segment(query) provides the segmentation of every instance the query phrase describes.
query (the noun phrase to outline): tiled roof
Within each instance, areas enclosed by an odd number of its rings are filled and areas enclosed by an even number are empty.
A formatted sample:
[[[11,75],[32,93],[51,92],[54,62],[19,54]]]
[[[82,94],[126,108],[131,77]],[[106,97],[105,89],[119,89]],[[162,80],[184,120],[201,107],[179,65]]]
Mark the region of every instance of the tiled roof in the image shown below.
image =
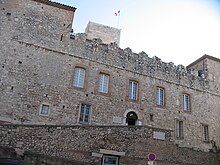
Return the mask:
[[[34,1],[46,4],[52,6],[67,10],[73,11],[77,10],[75,9],[77,8],[73,7],[59,3],[50,1],[51,0],[31,0]]]

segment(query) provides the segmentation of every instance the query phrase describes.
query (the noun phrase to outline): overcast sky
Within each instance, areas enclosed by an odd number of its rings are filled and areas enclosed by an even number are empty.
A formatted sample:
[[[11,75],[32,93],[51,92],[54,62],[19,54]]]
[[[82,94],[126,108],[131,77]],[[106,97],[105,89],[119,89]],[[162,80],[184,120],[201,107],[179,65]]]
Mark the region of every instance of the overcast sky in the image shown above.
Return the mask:
[[[75,33],[83,33],[87,24],[90,21],[121,29],[121,34],[120,47],[123,48],[130,47],[134,53],[138,53],[144,51],[151,57],[156,56],[160,58],[165,62],[174,62],[175,65],[182,64],[186,66],[200,57],[205,54],[220,58],[220,0],[53,0],[53,1],[72,6],[77,8],[74,18],[73,27]],[[120,9],[120,17],[116,16],[115,13]]]

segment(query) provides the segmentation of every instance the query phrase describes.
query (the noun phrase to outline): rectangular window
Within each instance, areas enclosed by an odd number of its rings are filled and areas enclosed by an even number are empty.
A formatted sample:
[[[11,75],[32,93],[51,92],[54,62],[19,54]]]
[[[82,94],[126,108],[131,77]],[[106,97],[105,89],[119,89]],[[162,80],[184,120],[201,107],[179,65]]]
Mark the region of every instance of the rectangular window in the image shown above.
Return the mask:
[[[79,122],[82,123],[89,123],[90,119],[90,116],[91,106],[86,104],[81,104],[80,115]]]
[[[42,104],[40,112],[41,115],[48,115],[49,113],[49,105]]]
[[[186,94],[183,94],[183,110],[187,112],[190,111],[190,95]]]
[[[109,75],[105,74],[102,74],[102,72],[99,76],[98,88],[98,92],[103,93],[108,93],[109,79]]]
[[[164,94],[164,89],[160,87],[157,87],[156,92],[156,104],[160,106],[164,106],[164,96],[165,92]]]
[[[177,119],[176,124],[176,138],[181,139],[183,139],[184,135],[183,137],[183,121],[178,121]]]
[[[134,81],[130,81],[129,84],[129,91],[128,95],[129,99],[133,100],[137,100],[138,94],[138,83]]]
[[[102,165],[118,165],[119,164],[118,159],[118,157],[114,156],[103,156],[103,161]]]
[[[84,87],[85,73],[85,69],[78,67],[77,66],[74,70],[73,81],[73,85],[74,87],[83,88]]]
[[[204,142],[209,142],[209,134],[208,125],[203,125],[203,138]]]

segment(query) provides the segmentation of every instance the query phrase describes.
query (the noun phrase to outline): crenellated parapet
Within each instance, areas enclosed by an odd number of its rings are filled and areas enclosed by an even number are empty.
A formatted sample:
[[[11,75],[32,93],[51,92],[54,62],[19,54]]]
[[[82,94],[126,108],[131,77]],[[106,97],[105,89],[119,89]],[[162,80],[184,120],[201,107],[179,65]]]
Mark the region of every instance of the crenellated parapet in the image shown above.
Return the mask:
[[[204,70],[202,71],[190,68],[186,68],[185,66],[181,65],[176,65],[172,62],[167,63],[162,61],[159,57],[153,56],[155,57],[150,57],[143,51],[139,53],[135,53],[129,48],[122,49],[115,43],[108,44],[104,44],[101,39],[87,39],[86,34],[76,34],[74,42],[72,42],[72,49],[76,49],[80,51],[79,56],[81,56],[101,62],[104,64],[114,66],[120,69],[123,69],[140,75],[147,76],[165,81],[176,84],[185,86],[189,88],[204,90],[209,90],[209,80],[207,79],[208,75],[208,70],[207,66],[204,66]]]

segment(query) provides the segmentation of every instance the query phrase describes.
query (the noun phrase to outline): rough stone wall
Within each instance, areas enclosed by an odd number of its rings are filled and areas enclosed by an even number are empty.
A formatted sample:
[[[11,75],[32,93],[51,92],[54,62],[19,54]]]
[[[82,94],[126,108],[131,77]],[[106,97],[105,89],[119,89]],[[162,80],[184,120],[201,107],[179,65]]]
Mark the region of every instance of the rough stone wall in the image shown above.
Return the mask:
[[[219,97],[220,89],[220,71],[219,73],[220,67],[220,59],[207,55],[205,55],[196,61],[189,65],[188,69],[192,72],[197,73],[203,83],[203,85],[208,87],[208,91],[215,95],[216,93]],[[211,104],[211,105],[203,108],[209,109],[209,111],[212,111],[217,114],[219,114],[220,101],[216,101],[218,102],[205,102],[208,104],[212,103]],[[220,130],[218,129],[216,130],[215,130],[217,137],[212,137],[210,140],[220,139]],[[213,122],[213,123],[217,129],[218,128],[220,127],[219,123],[220,123],[219,121]],[[218,111],[213,111],[215,108]],[[209,114],[204,114],[207,115]]]
[[[1,21],[1,35],[4,35],[6,37],[10,37],[10,39],[28,41],[33,43],[37,43],[39,45],[48,45],[51,47],[55,46],[61,42],[66,43],[71,31],[73,18],[75,9],[73,7],[73,11],[67,10],[42,3],[36,1],[28,0],[1,0],[1,17],[0,15]]]
[[[139,119],[143,121],[144,125],[148,125],[175,130],[175,119],[184,120],[184,139],[176,141],[183,146],[194,147],[209,149],[210,145],[202,142],[202,123],[210,126],[210,139],[214,138],[218,142],[218,127],[216,126],[219,120],[215,115],[218,114],[219,100],[218,94],[213,94],[203,90],[203,86],[200,83],[199,77],[195,77],[195,83],[198,83],[198,87],[190,88],[188,78],[192,75],[182,76],[188,73],[174,70],[169,74],[158,69],[151,73],[148,68],[142,70],[147,73],[135,72],[126,68],[111,64],[110,55],[102,62],[97,57],[104,54],[100,53],[104,47],[111,49],[110,54],[117,50],[126,53],[129,49],[123,51],[113,45],[100,47],[93,45],[95,41],[81,43],[75,40],[75,46],[71,49],[70,53],[66,53],[37,46],[19,41],[14,41],[11,46],[17,49],[8,49],[8,45],[3,49],[3,53],[10,56],[1,59],[3,68],[2,69],[1,89],[2,93],[1,102],[1,110],[2,108],[1,118],[13,123],[52,124],[78,124],[80,103],[89,103],[92,107],[91,125],[110,125],[114,124],[125,125],[125,120],[126,112],[131,110],[137,113]],[[86,66],[87,72],[87,78],[86,87],[85,91],[77,90],[71,86],[74,67],[78,65]],[[101,70],[111,74],[111,81],[110,96],[105,96],[97,94],[97,88],[98,74]],[[138,80],[139,84],[139,100],[136,102],[130,102],[127,98],[127,85],[130,78]],[[166,92],[166,106],[163,108],[155,106],[155,88],[157,85],[165,88]],[[185,113],[182,109],[182,92],[190,93],[192,98],[191,113]],[[49,116],[42,116],[38,114],[42,103],[46,103],[50,105],[50,112]],[[117,117],[121,118],[121,122],[117,123],[113,123],[113,117]],[[153,59],[146,57],[149,61],[148,65],[157,62]],[[87,48],[89,46],[93,49],[97,48],[101,50],[94,52]],[[150,121],[151,113],[154,117],[154,121]],[[19,54],[19,58],[12,58]],[[133,54],[128,54],[132,57]]]
[[[215,61],[210,59],[207,59],[207,65],[209,66],[208,70],[209,74],[209,77],[208,77],[210,81],[209,82],[210,88],[212,91],[219,92],[220,90],[220,71],[219,73],[220,69],[220,59],[219,61]]]
[[[116,28],[111,27],[102,25],[97,23],[91,22],[89,22],[86,28],[85,33],[86,35],[87,33],[87,38],[90,39],[98,38],[102,40],[103,43],[108,44],[113,43],[115,42],[118,46],[120,43],[120,34],[121,30]]]
[[[104,155],[102,151],[108,152],[112,155],[116,155],[119,153],[125,153],[120,156],[120,165],[132,165],[136,164],[141,165],[145,165],[147,161],[147,155],[152,152],[157,155],[157,165],[164,165],[170,164],[175,165],[215,165],[219,164],[218,159],[218,154],[214,153],[207,153],[186,148],[181,148],[173,144],[173,140],[171,135],[171,131],[148,127],[138,126],[124,127],[126,126],[97,126],[93,127],[71,126],[43,126],[1,125],[0,128],[0,143],[1,147],[5,146],[14,148],[18,155],[26,155],[26,159],[24,159],[28,165],[34,164],[37,161],[46,163],[51,162],[56,158],[68,160],[70,165],[72,161],[77,160],[82,163],[89,164],[101,164],[101,157]],[[153,137],[154,132],[162,132],[166,135],[164,140],[158,140]],[[30,153],[35,153],[35,155],[31,157]],[[37,154],[43,155],[38,157]],[[48,160],[44,158],[48,156]],[[39,157],[39,160],[35,159]]]
[[[203,55],[197,63],[195,63],[195,62],[188,67],[188,69],[195,73],[197,72],[197,73],[201,78],[208,87],[209,85],[209,91],[211,91],[219,93],[220,89],[220,72],[219,74],[220,66],[220,59],[207,55]],[[198,72],[200,72],[200,76],[199,74]]]
[[[1,165],[5,164],[22,165],[88,165],[88,163],[84,162],[80,162],[76,160],[71,160],[64,158],[56,157],[45,155],[39,153],[35,153],[28,151],[21,153],[18,152],[17,148],[14,148],[6,146],[0,146],[0,163]]]
[[[177,66],[172,63],[165,63],[157,57],[150,58],[146,53],[142,52],[138,54],[133,52],[130,48],[121,49],[115,44],[104,44],[98,39],[88,40],[85,34],[76,34],[75,40],[67,38],[65,42],[59,40],[59,35],[63,28],[63,23],[71,18],[69,11],[64,11],[44,4],[22,0],[22,3],[11,8],[11,5],[0,10],[1,25],[0,56],[0,109],[1,111],[0,120],[6,122],[24,124],[58,124],[69,125],[78,124],[80,104],[85,103],[90,104],[92,108],[91,120],[90,125],[125,125],[125,119],[126,115],[129,111],[133,111],[138,114],[138,119],[142,121],[144,125],[157,127],[165,129],[175,130],[175,120],[182,120],[184,125],[184,139],[174,141],[180,146],[191,147],[208,151],[211,147],[209,143],[204,143],[202,139],[202,124],[208,125],[210,140],[214,139],[219,147],[220,146],[219,129],[219,117],[220,97],[219,90],[212,91],[209,84],[209,80],[205,81],[198,76],[196,72],[188,72],[184,66],[180,65]],[[42,22],[46,30],[51,26],[56,27],[57,31],[43,35],[38,35],[34,29],[28,30],[31,25],[24,21],[35,19],[35,17],[42,17],[47,13],[53,12],[57,14],[52,16],[47,14],[47,19]],[[84,90],[78,90],[72,87],[72,79],[75,66],[82,66],[86,68],[86,86]],[[110,74],[110,92],[108,96],[101,95],[97,92],[98,78],[100,71],[105,72]],[[139,96],[136,102],[129,101],[127,98],[128,94],[128,82],[130,78],[138,81],[139,87]],[[158,107],[155,103],[155,91],[156,85],[165,88],[165,107]],[[186,113],[182,111],[182,96],[183,92],[191,95],[191,113]],[[48,116],[39,115],[40,106],[44,103],[48,104],[50,111]],[[68,15],[67,20],[62,20],[63,15]],[[113,122],[113,118],[120,119],[116,122]],[[153,115],[153,121],[150,120],[150,115]],[[31,28],[36,28],[41,32],[36,25]],[[42,10],[46,8],[51,8],[51,10]],[[28,12],[23,16],[24,10]]]

